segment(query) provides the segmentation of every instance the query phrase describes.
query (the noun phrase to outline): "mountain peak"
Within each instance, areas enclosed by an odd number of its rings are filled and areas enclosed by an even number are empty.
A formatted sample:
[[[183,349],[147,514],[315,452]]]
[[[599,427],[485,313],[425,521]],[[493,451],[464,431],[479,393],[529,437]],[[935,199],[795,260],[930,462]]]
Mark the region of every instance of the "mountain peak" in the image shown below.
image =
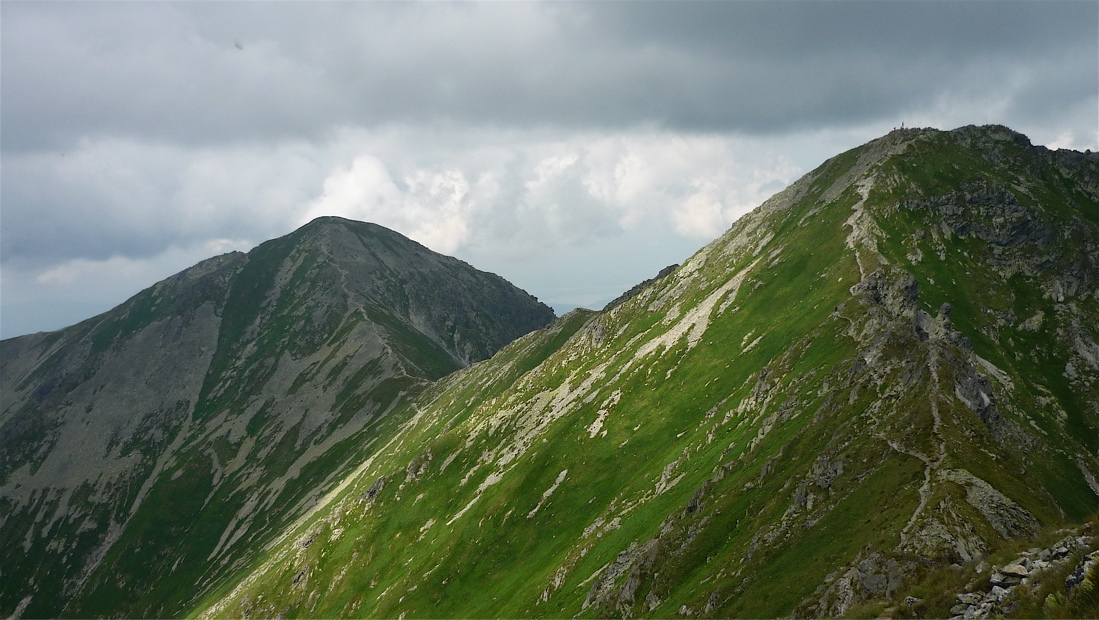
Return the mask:
[[[395,231],[375,223],[350,219],[339,216],[319,216],[300,227],[293,234],[303,234],[314,231],[329,230],[338,230],[342,229],[359,231],[361,233],[368,233],[402,238],[411,243],[420,244]]]
[[[332,480],[356,465],[378,434],[408,414],[406,400],[446,374],[489,356],[514,339],[553,320],[552,310],[496,275],[480,271],[377,225],[331,217],[318,219],[288,235],[261,244],[248,253],[231,253],[206,260],[153,286],[108,313],[62,331],[2,341],[0,380],[4,396],[0,416],[0,544],[4,578],[0,584],[0,609],[41,617],[119,615],[162,617],[177,615],[209,578],[212,561],[223,567],[246,558],[251,545],[262,544],[309,507]]]

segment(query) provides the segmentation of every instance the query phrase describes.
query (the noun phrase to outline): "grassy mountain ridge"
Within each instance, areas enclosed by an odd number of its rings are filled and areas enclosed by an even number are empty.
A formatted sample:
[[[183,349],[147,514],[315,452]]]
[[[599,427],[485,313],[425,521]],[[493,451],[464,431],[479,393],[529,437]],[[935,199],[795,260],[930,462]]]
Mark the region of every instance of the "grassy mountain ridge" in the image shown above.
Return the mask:
[[[570,314],[504,348],[496,357],[446,377],[409,403],[407,422],[310,515],[255,559],[253,568],[195,609],[198,616],[412,617],[715,616],[759,617],[840,615],[900,596],[951,564],[972,566],[1004,549],[1083,522],[1098,511],[1099,431],[1099,156],[1035,148],[1020,134],[994,127],[898,131],[831,159],[751,213],[669,275],[605,312]]]
[[[261,244],[248,254],[234,253],[206,261],[142,292],[117,309],[66,330],[4,340],[0,380],[4,394],[0,419],[0,566],[0,611],[34,617],[121,615],[155,617],[179,614],[201,591],[250,559],[252,552],[305,511],[347,471],[371,453],[373,442],[399,426],[402,401],[443,375],[493,353],[502,345],[553,318],[548,308],[499,278],[433,252],[380,226],[323,217],[284,237]]]

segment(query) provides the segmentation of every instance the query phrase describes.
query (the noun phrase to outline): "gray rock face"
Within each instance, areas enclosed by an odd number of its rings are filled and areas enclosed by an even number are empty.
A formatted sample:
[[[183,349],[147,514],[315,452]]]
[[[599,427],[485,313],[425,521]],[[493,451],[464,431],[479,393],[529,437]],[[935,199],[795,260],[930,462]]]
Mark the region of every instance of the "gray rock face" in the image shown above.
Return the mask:
[[[920,201],[907,202],[905,207],[919,209],[933,209],[939,213],[947,227],[953,234],[963,238],[975,237],[1000,247],[1013,247],[1028,244],[1044,247],[1052,246],[1058,238],[1056,229],[1024,208],[1014,193],[1005,187],[981,181],[973,181],[962,184],[952,193]]]
[[[201,591],[196,586],[218,576],[217,567],[241,561],[244,549],[266,539],[310,505],[368,446],[380,423],[405,395],[456,369],[485,358],[515,338],[553,320],[552,311],[502,279],[433,252],[383,227],[324,217],[285,237],[262,244],[247,255],[238,252],[207,260],[146,290],[116,309],[65,330],[2,341],[0,360],[0,566],[0,614],[9,614],[20,605],[25,616],[165,615]]]
[[[885,556],[880,553],[874,553],[839,574],[833,574],[831,582],[813,597],[815,605],[803,606],[809,617],[841,616],[858,603],[876,598],[889,597],[893,595],[917,565],[915,562]]]
[[[302,243],[314,245],[326,255],[340,258],[329,263],[336,271],[325,276],[331,280],[330,293],[349,296],[351,305],[391,314],[440,346],[461,366],[488,358],[497,350],[519,336],[549,324],[554,318],[552,310],[498,276],[476,270],[460,260],[436,253],[392,231],[376,225],[333,218],[322,218],[301,229]]]

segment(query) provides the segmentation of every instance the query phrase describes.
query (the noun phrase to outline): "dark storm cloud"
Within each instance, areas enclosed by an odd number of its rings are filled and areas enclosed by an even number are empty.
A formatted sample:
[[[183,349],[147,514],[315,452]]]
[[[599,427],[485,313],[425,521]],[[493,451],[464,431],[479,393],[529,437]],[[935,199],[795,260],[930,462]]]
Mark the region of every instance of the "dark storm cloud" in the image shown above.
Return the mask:
[[[247,49],[236,49],[234,42],[203,31],[199,22],[182,12],[182,7],[161,3],[5,3],[2,66],[5,78],[2,84],[4,149],[59,148],[81,139],[115,135],[187,143],[225,142],[240,139],[263,139],[313,130],[319,118],[333,116],[332,87],[324,82],[321,68],[301,65],[271,41],[258,41]]]
[[[1004,92],[1011,80],[1028,79],[1031,92],[1044,91],[1046,113],[1056,113],[1062,103],[1094,96],[1099,87],[1096,35],[1099,5],[1081,2],[840,2],[644,3],[640,9],[626,10],[617,3],[593,5],[603,35],[613,37],[615,48],[636,49],[652,46],[683,57],[683,63],[697,68],[684,79],[665,75],[665,91],[670,94],[668,124],[684,128],[718,130],[773,131],[884,117],[919,108],[946,94],[962,99],[983,92]],[[1079,62],[1087,63],[1090,70],[1080,71]]]
[[[324,175],[317,150],[302,146],[232,147],[221,149],[189,149],[122,139],[89,140],[62,151],[5,153],[3,169],[3,200],[0,257],[5,262],[14,260],[40,266],[67,259],[105,260],[114,256],[141,258],[153,257],[172,245],[198,244],[214,238],[261,239],[286,232],[285,222],[270,216],[272,209],[306,202]]]
[[[0,1],[0,218],[0,276],[5,309],[16,303],[93,301],[105,308],[201,258],[284,234],[319,214],[371,220],[509,277],[549,301],[594,305],[683,257],[775,191],[825,159],[907,122],[944,128],[995,122],[1026,132],[1038,143],[1093,150],[1099,145],[1099,5],[1094,2],[482,2],[34,2]]]
[[[970,98],[992,91],[1030,99],[1019,108],[1029,114],[1054,114],[1099,90],[1095,70],[1081,73],[1065,63],[1096,63],[1096,27],[1099,5],[1089,2],[619,2],[558,4],[246,3],[171,4],[157,3],[4,3],[3,53],[4,150],[58,147],[87,136],[122,135],[190,144],[321,136],[335,127],[435,122],[503,127],[618,128],[646,125],[676,130],[766,132],[895,117],[946,96]],[[1010,90],[1014,83],[1027,83],[1027,94]]]

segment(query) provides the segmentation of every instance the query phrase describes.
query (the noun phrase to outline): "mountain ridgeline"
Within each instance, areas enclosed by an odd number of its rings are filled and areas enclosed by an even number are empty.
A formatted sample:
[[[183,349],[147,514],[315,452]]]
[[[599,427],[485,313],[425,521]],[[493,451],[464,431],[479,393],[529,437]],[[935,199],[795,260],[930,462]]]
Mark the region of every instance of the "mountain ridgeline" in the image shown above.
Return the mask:
[[[346,221],[322,221],[251,252],[210,260],[145,292],[110,314],[57,333],[4,341],[3,387],[1,611],[35,615],[183,615],[203,617],[550,617],[1095,616],[1099,611],[1099,481],[1099,154],[1046,150],[1003,126],[900,130],[834,157],[760,206],[700,252],[598,311],[576,310],[537,330],[549,317],[526,295],[479,295],[460,318],[427,311],[410,284],[425,273],[376,254],[394,234]],[[425,286],[436,298],[461,295]]]
[[[553,320],[552,310],[498,277],[436,253],[381,226],[322,217],[287,236],[262,244],[247,254],[233,253],[207,260],[144,291],[112,311],[61,331],[4,340],[0,380],[4,392],[0,423],[0,613],[40,617],[113,615],[163,617],[181,614],[201,590],[226,571],[240,566],[370,451],[370,446],[407,412],[406,401],[432,381],[490,355],[510,341]]]

